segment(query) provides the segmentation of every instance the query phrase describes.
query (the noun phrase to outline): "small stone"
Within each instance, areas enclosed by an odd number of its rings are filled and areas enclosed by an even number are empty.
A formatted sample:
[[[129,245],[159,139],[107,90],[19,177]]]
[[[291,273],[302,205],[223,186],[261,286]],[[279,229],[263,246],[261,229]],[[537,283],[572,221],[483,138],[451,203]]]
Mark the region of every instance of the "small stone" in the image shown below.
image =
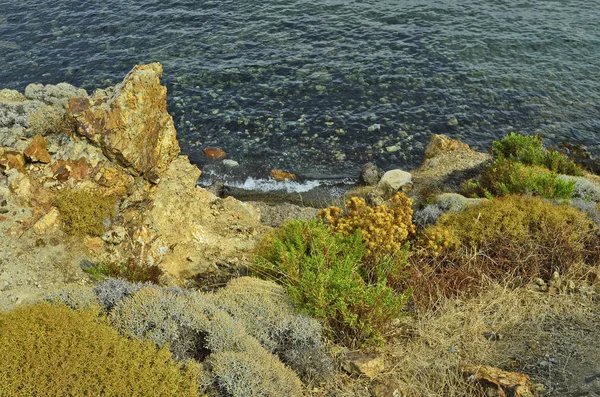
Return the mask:
[[[207,157],[212,159],[219,160],[223,159],[227,156],[226,152],[222,149],[220,148],[216,148],[208,147],[203,149],[203,154]]]
[[[488,332],[484,332],[483,335],[487,340],[492,341],[498,341],[503,339],[504,335],[499,333],[486,331]]]
[[[425,159],[430,159],[444,152],[454,151],[461,150],[465,150],[470,149],[468,145],[462,142],[446,137],[448,136],[437,134],[431,135],[430,141],[427,145],[425,149]]]
[[[272,177],[277,181],[294,180],[296,180],[296,175],[282,170],[279,170],[275,169],[270,172],[271,177]]]
[[[405,185],[412,183],[412,175],[408,172],[399,169],[395,169],[386,172],[381,179],[378,184],[379,187],[386,190],[397,191]]]
[[[371,354],[366,354],[358,352],[347,353],[342,364],[343,369],[352,375],[358,376],[363,375],[371,379],[375,378],[378,375],[385,369],[384,360],[382,356]]]
[[[11,169],[15,169],[21,173],[25,173],[25,160],[22,154],[15,150],[11,148],[4,148],[0,147],[0,170],[4,170],[7,171]]]
[[[516,372],[507,372],[495,367],[480,365],[464,365],[460,368],[469,380],[478,382],[482,386],[497,391],[500,396],[525,397],[531,397],[532,395],[530,388],[531,382],[529,376]]]
[[[222,161],[223,165],[224,165],[231,168],[238,167],[239,165],[240,164],[236,161],[228,159],[226,159]]]
[[[59,218],[60,214],[58,208],[52,207],[50,211],[43,216],[33,225],[33,229],[36,234],[40,235],[49,233],[55,231],[59,228]]]
[[[93,238],[88,238],[86,242],[86,246],[88,250],[91,254],[99,255],[103,252],[104,248],[104,241],[99,237],[91,237]]]
[[[364,165],[361,171],[359,178],[359,183],[363,185],[370,186],[377,185],[384,173],[383,170],[374,164],[369,162]]]
[[[114,244],[115,245],[119,244],[124,241],[127,236],[127,232],[125,228],[122,226],[116,226],[111,230],[107,232],[102,236],[102,240],[110,244]]]
[[[51,161],[51,157],[47,150],[47,145],[45,139],[40,135],[36,135],[33,139],[29,146],[25,149],[24,154],[26,158],[33,162],[50,163]]]
[[[3,284],[1,289],[0,290],[1,291],[8,291],[12,288],[12,284],[7,281],[6,280]]]
[[[388,376],[380,380],[376,381],[370,391],[373,397],[398,397],[406,395],[407,389],[406,385],[392,376]]]
[[[449,119],[446,125],[449,127],[454,127],[458,126],[459,123],[457,118],[455,117],[451,117],[453,118]]]

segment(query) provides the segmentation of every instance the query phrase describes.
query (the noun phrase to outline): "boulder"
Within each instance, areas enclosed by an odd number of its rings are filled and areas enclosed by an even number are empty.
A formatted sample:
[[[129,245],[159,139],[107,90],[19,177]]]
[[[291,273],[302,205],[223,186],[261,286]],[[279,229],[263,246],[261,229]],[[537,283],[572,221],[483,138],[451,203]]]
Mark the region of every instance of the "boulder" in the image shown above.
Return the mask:
[[[24,154],[27,159],[33,162],[50,163],[51,161],[51,157],[47,150],[47,146],[46,141],[41,135],[36,135],[26,149],[25,148]]]
[[[161,63],[137,66],[125,77],[124,81],[111,89],[97,91],[93,97],[80,97],[71,99],[68,110],[77,128],[78,133],[100,147],[108,158],[126,168],[134,176],[143,175],[148,181],[156,183],[180,151],[172,118],[167,111],[166,104],[167,89],[159,83],[163,70]]]
[[[359,178],[359,182],[361,185],[372,186],[377,185],[384,173],[383,170],[374,164],[369,162],[364,165],[361,171]]]
[[[408,172],[398,169],[386,171],[378,184],[378,187],[385,190],[392,191],[397,191],[402,187],[408,184],[412,183],[412,175]]]
[[[450,138],[444,135],[435,134],[431,137],[429,142],[425,149],[425,159],[429,159],[434,157],[438,155],[443,152],[446,152],[460,150],[469,150],[469,145],[465,143]]]

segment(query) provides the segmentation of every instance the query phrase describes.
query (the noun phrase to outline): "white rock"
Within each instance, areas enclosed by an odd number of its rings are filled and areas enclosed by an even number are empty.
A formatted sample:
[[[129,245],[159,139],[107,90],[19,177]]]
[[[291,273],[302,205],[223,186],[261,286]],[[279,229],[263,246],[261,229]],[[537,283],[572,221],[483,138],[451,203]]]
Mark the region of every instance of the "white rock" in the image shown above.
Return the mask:
[[[412,183],[412,175],[408,172],[398,169],[385,172],[385,173],[379,182],[378,187],[385,189],[397,191],[404,185]]]
[[[232,167],[238,167],[239,165],[240,164],[236,161],[228,159],[226,159],[222,161],[222,164],[228,167],[234,168]]]

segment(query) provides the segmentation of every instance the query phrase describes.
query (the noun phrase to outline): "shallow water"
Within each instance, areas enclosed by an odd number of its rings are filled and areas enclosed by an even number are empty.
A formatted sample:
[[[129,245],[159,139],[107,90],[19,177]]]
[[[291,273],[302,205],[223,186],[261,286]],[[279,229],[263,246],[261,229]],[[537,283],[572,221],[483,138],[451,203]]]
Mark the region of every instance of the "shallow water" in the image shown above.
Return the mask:
[[[253,176],[266,175],[267,169],[280,168],[313,178],[355,176],[362,164],[371,160],[386,168],[399,167],[411,168],[419,164],[430,135],[437,132],[459,138],[480,149],[488,149],[490,142],[510,130],[542,134],[553,142],[566,141],[584,144],[597,156],[600,152],[600,2],[587,0],[561,1],[497,1],[473,0],[455,1],[247,0],[170,0],[135,2],[120,0],[0,0],[0,87],[23,89],[30,82],[56,83],[66,81],[89,90],[115,84],[136,64],[160,60],[165,68],[164,82],[169,88],[169,110],[174,117],[183,152],[202,165],[201,149],[206,146],[221,146]],[[455,116],[457,126],[446,125]]]

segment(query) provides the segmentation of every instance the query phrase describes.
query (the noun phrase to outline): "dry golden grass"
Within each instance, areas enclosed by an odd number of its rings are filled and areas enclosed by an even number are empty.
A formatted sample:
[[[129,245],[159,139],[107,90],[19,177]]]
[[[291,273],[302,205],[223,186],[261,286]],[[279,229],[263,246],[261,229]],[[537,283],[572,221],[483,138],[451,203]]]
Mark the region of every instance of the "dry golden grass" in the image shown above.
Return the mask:
[[[514,358],[523,354],[524,340],[535,340],[535,336],[542,333],[538,325],[548,316],[569,313],[585,312],[589,306],[580,304],[589,299],[583,296],[562,294],[551,295],[534,291],[527,288],[512,289],[496,284],[490,284],[480,295],[467,300],[458,298],[448,299],[442,302],[435,311],[422,313],[417,317],[407,321],[401,326],[411,334],[396,341],[390,349],[390,361],[394,361],[394,367],[389,371],[406,383],[406,396],[475,396],[482,395],[462,375],[459,369],[460,364],[490,365],[511,370]],[[499,346],[497,342],[486,339],[485,332],[510,335],[510,341]]]
[[[427,310],[405,319],[396,328],[397,334],[384,350],[386,361],[386,371],[373,381],[365,379],[353,379],[347,376],[338,377],[326,387],[313,391],[309,395],[369,396],[368,390],[380,380],[388,378],[396,379],[402,385],[399,396],[414,397],[457,397],[462,396],[482,397],[486,394],[476,385],[467,380],[460,371],[461,364],[490,365],[510,371],[520,371],[513,359],[530,354],[525,350],[526,342],[543,337],[544,331],[540,325],[548,318],[567,314],[574,317],[589,316],[590,310],[599,306],[591,298],[580,294],[570,295],[541,293],[525,287],[513,289],[494,283],[489,285],[478,295],[465,299],[458,297],[441,299],[435,310]],[[485,331],[505,335],[504,339],[499,342],[486,339]]]

